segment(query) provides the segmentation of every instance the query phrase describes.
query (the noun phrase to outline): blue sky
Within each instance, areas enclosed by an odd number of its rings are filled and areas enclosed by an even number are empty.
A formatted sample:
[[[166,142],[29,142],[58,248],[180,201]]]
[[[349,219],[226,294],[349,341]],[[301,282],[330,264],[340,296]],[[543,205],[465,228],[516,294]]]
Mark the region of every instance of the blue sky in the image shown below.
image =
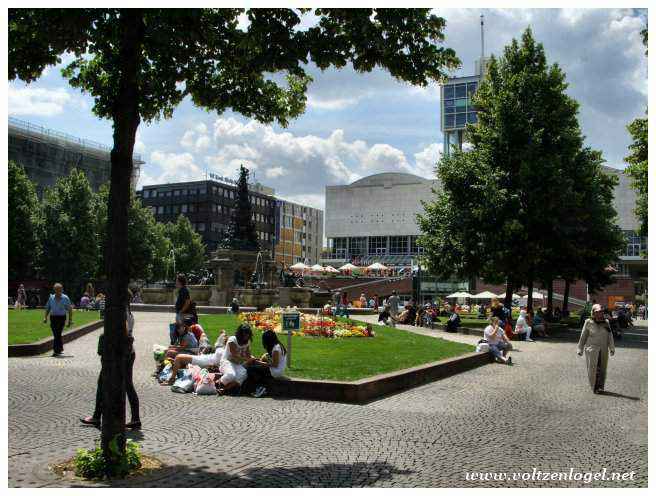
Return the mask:
[[[398,82],[382,71],[359,75],[349,68],[321,72],[310,66],[314,80],[308,92],[307,112],[284,129],[258,124],[231,112],[220,115],[195,108],[188,100],[178,107],[172,119],[140,127],[136,149],[147,162],[142,170],[141,185],[203,178],[205,170],[234,177],[241,162],[252,169],[256,179],[274,188],[281,196],[322,208],[324,186],[349,182],[370,174],[387,171],[409,172],[432,178],[441,151],[443,138],[439,130],[439,90],[437,86],[418,88]],[[456,75],[473,74],[475,59],[480,55],[479,14],[484,13],[486,21],[486,54],[500,54],[503,47],[530,25],[537,40],[544,43],[549,63],[557,62],[565,70],[570,87],[568,91],[581,105],[579,117],[587,144],[602,151],[609,166],[622,168],[630,139],[625,126],[634,118],[643,115],[647,104],[647,62],[639,33],[646,22],[646,12],[629,9],[485,9],[440,9],[435,12],[447,20],[444,45],[454,49],[463,63]],[[92,99],[69,87],[56,67],[50,67],[39,81],[28,85],[18,82],[9,83],[9,114],[27,121],[107,144],[111,144],[111,124],[92,116]]]

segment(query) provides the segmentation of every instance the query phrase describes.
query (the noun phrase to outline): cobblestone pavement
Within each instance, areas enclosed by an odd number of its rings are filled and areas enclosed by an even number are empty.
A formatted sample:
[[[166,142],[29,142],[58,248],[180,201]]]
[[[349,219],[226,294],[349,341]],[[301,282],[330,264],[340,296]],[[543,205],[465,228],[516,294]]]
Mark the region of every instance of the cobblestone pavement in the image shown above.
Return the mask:
[[[136,347],[135,382],[142,404],[143,431],[133,435],[145,452],[159,457],[172,466],[149,479],[118,483],[150,487],[347,487],[356,486],[395,487],[586,486],[582,481],[474,481],[465,479],[465,472],[533,472],[533,467],[541,471],[636,471],[635,480],[622,482],[594,481],[587,486],[647,486],[647,350],[639,347],[619,347],[609,366],[608,395],[594,396],[586,385],[584,359],[576,356],[574,343],[561,341],[519,343],[514,354],[515,367],[493,364],[360,406],[310,401],[243,397],[198,397],[176,394],[156,384],[150,375],[153,369],[152,344],[166,342],[169,314],[141,313],[136,314]],[[72,456],[78,447],[92,447],[100,432],[80,424],[78,418],[92,412],[99,362],[96,354],[97,332],[67,344],[65,358],[38,357],[9,359],[9,402],[8,457],[10,487],[71,486],[54,478],[45,467]],[[476,342],[473,336],[448,335],[448,339]],[[421,331],[446,337],[442,331]]]

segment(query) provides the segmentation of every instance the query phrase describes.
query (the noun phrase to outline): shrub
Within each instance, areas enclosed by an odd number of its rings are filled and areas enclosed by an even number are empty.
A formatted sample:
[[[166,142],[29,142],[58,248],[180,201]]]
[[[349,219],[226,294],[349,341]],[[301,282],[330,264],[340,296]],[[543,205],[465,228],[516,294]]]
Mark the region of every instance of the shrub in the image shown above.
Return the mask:
[[[103,455],[101,447],[98,444],[94,450],[78,449],[74,458],[75,474],[76,476],[88,479],[101,479],[107,477],[124,477],[131,471],[141,467],[141,455],[139,446],[135,441],[127,440],[126,445],[125,454],[119,458],[119,462],[114,464],[109,464]],[[110,443],[110,449],[116,453],[119,449],[115,438]]]

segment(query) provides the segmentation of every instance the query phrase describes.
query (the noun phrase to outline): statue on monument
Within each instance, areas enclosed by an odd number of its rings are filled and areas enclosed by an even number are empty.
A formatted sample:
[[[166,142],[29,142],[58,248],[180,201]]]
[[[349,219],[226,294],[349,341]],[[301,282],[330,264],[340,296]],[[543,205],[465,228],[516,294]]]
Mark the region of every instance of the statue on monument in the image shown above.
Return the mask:
[[[225,236],[218,246],[221,248],[234,250],[255,251],[260,251],[259,241],[252,216],[251,203],[249,199],[248,183],[249,171],[242,165],[240,168],[240,174],[237,187],[236,204],[229,226],[225,233]]]

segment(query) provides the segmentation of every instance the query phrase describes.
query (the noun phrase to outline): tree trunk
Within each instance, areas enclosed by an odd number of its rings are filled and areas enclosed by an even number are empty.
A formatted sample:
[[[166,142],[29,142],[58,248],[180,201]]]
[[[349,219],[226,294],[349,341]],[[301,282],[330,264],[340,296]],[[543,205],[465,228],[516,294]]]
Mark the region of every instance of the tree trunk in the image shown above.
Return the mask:
[[[547,307],[549,315],[553,314],[553,280],[548,281],[548,296]]]
[[[568,308],[568,302],[570,290],[570,282],[569,280],[565,280],[565,285],[562,308],[563,312],[567,310]]]
[[[507,279],[506,288],[506,293],[504,301],[504,306],[508,308],[512,308],[512,303],[513,285],[512,281],[509,279]]]
[[[101,444],[104,455],[112,468],[125,451],[125,429],[126,377],[129,349],[126,327],[127,286],[129,281],[127,240],[128,236],[128,208],[131,192],[130,182],[133,169],[132,155],[140,118],[138,104],[138,75],[143,34],[142,10],[138,9],[122,9],[120,16],[121,43],[119,56],[122,70],[113,116],[113,148],[111,152],[111,178],[108,209],[108,245],[106,266],[109,279],[104,322],[104,341],[102,361],[102,382],[103,386],[102,409],[102,427]]]
[[[529,311],[533,310],[533,299],[532,295],[533,291],[534,283],[533,279],[531,278],[528,283],[528,287],[527,306],[527,311]]]

